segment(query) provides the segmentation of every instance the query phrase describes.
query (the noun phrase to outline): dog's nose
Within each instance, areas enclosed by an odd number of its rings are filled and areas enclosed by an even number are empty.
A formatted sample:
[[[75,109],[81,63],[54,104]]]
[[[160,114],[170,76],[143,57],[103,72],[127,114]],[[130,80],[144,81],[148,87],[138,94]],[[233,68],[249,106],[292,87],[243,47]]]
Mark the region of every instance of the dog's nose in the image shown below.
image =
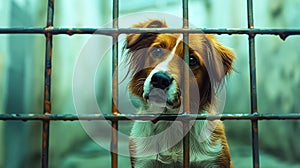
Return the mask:
[[[154,74],[153,75],[151,79],[151,85],[152,83],[153,87],[163,89],[165,89],[170,86],[170,85],[173,80],[174,79],[167,74],[162,72],[157,72]]]

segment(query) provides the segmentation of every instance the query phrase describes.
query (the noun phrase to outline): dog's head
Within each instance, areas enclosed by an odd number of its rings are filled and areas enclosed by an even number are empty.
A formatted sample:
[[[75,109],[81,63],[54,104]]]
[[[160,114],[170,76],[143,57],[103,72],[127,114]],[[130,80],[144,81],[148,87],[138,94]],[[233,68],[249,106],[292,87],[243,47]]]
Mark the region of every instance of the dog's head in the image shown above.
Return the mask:
[[[215,39],[213,35],[201,34],[190,34],[188,46],[189,54],[189,63],[185,63],[183,47],[184,45],[182,34],[170,34],[148,33],[140,34],[128,34],[126,40],[125,48],[127,52],[129,67],[132,77],[129,84],[129,90],[132,102],[141,110],[146,113],[178,113],[183,101],[183,96],[184,84],[188,83],[190,88],[188,93],[190,102],[190,110],[202,110],[210,105],[215,94],[214,90],[218,85],[222,84],[222,78],[232,70],[232,64],[235,57],[232,51],[222,45]],[[166,28],[167,26],[165,22],[158,20],[151,20],[131,26],[134,28]]]

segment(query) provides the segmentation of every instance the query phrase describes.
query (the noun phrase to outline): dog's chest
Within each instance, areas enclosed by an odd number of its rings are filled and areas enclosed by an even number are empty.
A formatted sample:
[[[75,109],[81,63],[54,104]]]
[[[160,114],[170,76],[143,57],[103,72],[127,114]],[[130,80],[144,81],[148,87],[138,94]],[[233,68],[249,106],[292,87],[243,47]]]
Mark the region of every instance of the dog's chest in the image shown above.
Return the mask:
[[[184,136],[183,131],[182,123],[179,121],[170,122],[172,121],[160,121],[155,124],[150,121],[146,121],[140,122],[138,121],[134,124],[131,135],[135,144],[136,161],[137,163],[147,161],[153,160],[158,161],[165,164],[169,164],[178,162],[183,163],[183,153],[182,140]],[[214,146],[211,143],[209,136],[206,131],[204,127],[206,121],[195,121],[194,125],[191,127],[190,134],[190,162],[199,162],[207,160],[215,160],[222,148],[220,143]]]

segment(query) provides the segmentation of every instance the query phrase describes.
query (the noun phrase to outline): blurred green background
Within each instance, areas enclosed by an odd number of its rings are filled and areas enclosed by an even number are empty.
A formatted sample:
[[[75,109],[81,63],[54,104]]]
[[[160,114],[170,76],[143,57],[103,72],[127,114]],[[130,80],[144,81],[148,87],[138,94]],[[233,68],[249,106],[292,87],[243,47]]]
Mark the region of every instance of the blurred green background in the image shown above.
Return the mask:
[[[43,113],[43,84],[44,70],[45,38],[43,34],[34,35],[18,34],[10,35],[0,34],[0,114],[7,113]],[[290,36],[284,41],[277,36],[265,35],[256,35],[257,74],[258,108],[260,113],[300,113],[300,36]],[[51,123],[50,136],[50,167],[83,168],[92,167],[110,167],[110,154],[94,142],[77,121],[71,122],[55,121]],[[0,121],[0,168],[40,167],[41,153],[41,121]],[[76,113],[72,92],[72,79],[76,62],[81,50],[92,35],[56,35],[53,39],[52,105],[53,113]],[[277,167],[281,168],[300,167],[300,121],[292,120],[288,121],[259,121],[259,136],[261,167]],[[227,79],[227,97],[224,113],[250,113],[248,41],[247,35],[217,35],[218,39],[225,45],[233,49],[237,56],[235,64],[235,71]],[[190,0],[189,18],[191,23],[200,28],[247,28],[247,21],[246,0]],[[112,21],[112,2],[108,0],[56,0],[55,4],[54,27],[86,27],[97,28]],[[293,28],[300,29],[300,0],[254,0],[254,23],[256,28]],[[46,27],[47,0],[0,0],[0,11],[1,15],[0,28],[23,27]],[[234,163],[236,167],[252,167],[251,136],[251,121],[225,121],[226,129]],[[142,0],[138,1],[120,0],[120,16],[148,11],[163,12],[180,17],[182,12],[181,1],[173,0]],[[129,168],[129,158],[122,155],[119,159],[119,167]],[[130,128],[131,122],[121,122],[120,129],[127,133]],[[97,93],[98,101],[105,103],[101,94]],[[120,148],[127,148],[127,142],[120,142]],[[89,113],[89,98],[86,98],[86,109]],[[106,76],[100,76],[98,81],[107,80]],[[99,70],[110,68],[104,65],[100,65]],[[110,90],[104,84],[100,89]]]

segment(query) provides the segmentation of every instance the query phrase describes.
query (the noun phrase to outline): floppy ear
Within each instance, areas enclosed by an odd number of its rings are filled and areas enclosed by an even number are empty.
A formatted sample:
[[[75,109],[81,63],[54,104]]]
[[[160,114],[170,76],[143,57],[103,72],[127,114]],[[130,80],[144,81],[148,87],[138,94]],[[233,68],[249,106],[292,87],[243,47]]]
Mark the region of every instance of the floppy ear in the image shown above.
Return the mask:
[[[132,25],[132,28],[166,28],[167,26],[165,22],[160,20],[147,20],[149,21],[139,23],[137,24]],[[128,34],[126,39],[127,45],[126,47],[127,49],[130,48],[135,45],[143,39],[149,36],[154,35],[154,33],[145,33],[141,34]]]
[[[213,78],[220,82],[226,74],[227,75],[233,68],[233,62],[235,58],[235,56],[234,52],[230,49],[224,46],[219,42],[217,40],[213,35],[208,35],[205,37],[207,37],[210,44],[208,50],[212,50],[210,51],[208,51],[208,66],[209,66],[208,70],[211,76],[212,74],[213,76]]]
[[[222,61],[225,74],[228,74],[233,68],[233,62],[235,58],[235,55],[233,51],[227,47],[223,46],[222,44],[217,41],[216,40],[215,47],[216,49],[219,54],[220,54]]]

